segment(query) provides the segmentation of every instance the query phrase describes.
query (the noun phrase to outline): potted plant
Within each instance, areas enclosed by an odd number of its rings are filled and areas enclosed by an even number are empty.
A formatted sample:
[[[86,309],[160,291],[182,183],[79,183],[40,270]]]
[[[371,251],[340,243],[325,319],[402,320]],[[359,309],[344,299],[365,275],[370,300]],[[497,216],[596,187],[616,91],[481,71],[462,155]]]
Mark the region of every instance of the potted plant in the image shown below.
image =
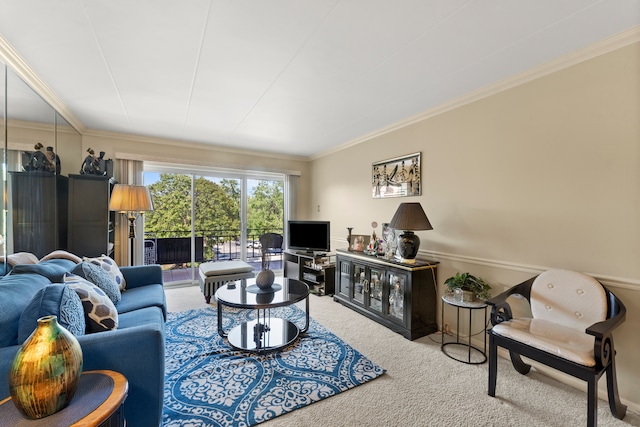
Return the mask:
[[[461,293],[461,301],[469,302],[473,301],[477,298],[483,300],[490,299],[490,294],[491,286],[485,282],[482,278],[477,277],[467,272],[463,273],[456,273],[456,275],[447,279],[444,283],[450,292],[455,293]]]

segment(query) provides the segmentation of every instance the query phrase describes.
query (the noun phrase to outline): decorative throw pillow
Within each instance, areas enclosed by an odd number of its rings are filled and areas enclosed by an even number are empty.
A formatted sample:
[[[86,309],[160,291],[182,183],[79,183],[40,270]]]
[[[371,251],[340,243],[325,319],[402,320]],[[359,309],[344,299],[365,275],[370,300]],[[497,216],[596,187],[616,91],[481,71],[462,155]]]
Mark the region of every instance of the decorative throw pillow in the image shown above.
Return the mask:
[[[77,275],[89,281],[103,290],[105,294],[109,297],[114,304],[117,304],[121,299],[121,295],[120,290],[112,276],[97,265],[86,262],[82,262],[72,269],[70,273]]]
[[[118,325],[118,314],[116,308],[109,298],[101,289],[85,279],[73,274],[66,274],[64,280],[65,284],[77,293],[82,303],[87,327],[85,332],[101,332],[116,329]]]
[[[50,259],[67,259],[72,261],[76,263],[76,264],[82,262],[82,259],[76,255],[75,255],[64,250],[55,250],[47,255],[40,259],[41,262]]]
[[[37,264],[38,260],[37,256],[31,253],[25,252],[19,252],[8,255],[6,260],[9,265],[14,266],[20,264]]]
[[[110,274],[114,279],[120,290],[124,291],[126,287],[126,283],[124,277],[115,261],[111,258],[105,255],[95,258],[90,258],[84,257],[83,261],[91,263],[97,265]]]
[[[43,316],[52,315],[56,315],[58,324],[70,331],[73,335],[78,336],[84,335],[86,326],[82,302],[76,292],[62,284],[51,284],[39,290],[34,296],[21,314],[19,325],[18,338],[18,343],[23,343],[37,327],[37,320]]]

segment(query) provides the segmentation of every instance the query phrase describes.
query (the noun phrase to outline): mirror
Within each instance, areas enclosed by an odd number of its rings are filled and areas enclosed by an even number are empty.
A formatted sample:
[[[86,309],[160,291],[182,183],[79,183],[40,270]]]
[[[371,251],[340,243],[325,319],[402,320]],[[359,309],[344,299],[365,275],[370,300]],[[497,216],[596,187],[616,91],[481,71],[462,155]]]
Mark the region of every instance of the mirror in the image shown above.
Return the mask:
[[[2,203],[2,213],[0,235],[0,256],[2,256],[3,261],[6,260],[6,246],[5,241],[7,233],[6,232],[6,179],[6,157],[7,149],[5,125],[5,116],[6,96],[5,92],[6,84],[2,84],[0,88],[0,125],[1,134],[0,139],[1,143],[0,148],[0,160],[2,163],[2,187],[3,195],[1,203]],[[0,60],[0,82],[6,82],[6,65]],[[4,262],[0,266],[3,266]]]
[[[68,173],[75,169],[71,161],[81,150],[81,135],[74,129],[46,102],[15,73],[7,68],[5,72],[6,84],[6,118],[5,165],[6,169],[5,190],[6,217],[4,235],[6,239],[5,249],[7,254],[19,252],[30,252],[40,258],[54,250],[66,248],[67,228]]]

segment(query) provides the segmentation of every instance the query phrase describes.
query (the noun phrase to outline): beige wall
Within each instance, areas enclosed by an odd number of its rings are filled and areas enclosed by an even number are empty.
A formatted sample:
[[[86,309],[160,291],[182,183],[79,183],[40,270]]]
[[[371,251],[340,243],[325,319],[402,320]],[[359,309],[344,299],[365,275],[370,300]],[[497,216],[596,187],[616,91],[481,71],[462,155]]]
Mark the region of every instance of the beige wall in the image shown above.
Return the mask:
[[[618,356],[618,377],[622,398],[636,409],[640,410],[640,368],[636,362],[640,344],[635,332],[640,326],[640,44],[636,43],[464,106],[366,141],[315,160],[312,165],[310,209],[313,217],[331,220],[334,248],[345,246],[346,226],[353,226],[356,234],[370,234],[372,221],[388,222],[401,201],[420,201],[435,230],[420,232],[422,255],[442,261],[439,271],[440,293],[443,281],[457,271],[470,271],[490,281],[498,291],[549,267],[567,268],[590,273],[603,280],[627,304],[627,320],[615,333]],[[422,196],[402,199],[371,199],[371,163],[418,151],[422,153]]]

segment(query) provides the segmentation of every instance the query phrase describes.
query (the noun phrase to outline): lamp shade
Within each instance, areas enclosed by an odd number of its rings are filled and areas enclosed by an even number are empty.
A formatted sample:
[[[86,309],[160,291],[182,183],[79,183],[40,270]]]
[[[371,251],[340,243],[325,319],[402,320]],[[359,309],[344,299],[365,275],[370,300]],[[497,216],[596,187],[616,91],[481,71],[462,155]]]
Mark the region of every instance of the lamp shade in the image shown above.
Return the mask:
[[[432,230],[433,228],[428,219],[420,203],[414,202],[412,203],[401,203],[389,224],[389,227],[398,230]]]
[[[136,212],[149,211],[153,210],[153,203],[149,192],[146,186],[130,185],[116,184],[111,194],[109,206],[109,210],[121,212]]]

